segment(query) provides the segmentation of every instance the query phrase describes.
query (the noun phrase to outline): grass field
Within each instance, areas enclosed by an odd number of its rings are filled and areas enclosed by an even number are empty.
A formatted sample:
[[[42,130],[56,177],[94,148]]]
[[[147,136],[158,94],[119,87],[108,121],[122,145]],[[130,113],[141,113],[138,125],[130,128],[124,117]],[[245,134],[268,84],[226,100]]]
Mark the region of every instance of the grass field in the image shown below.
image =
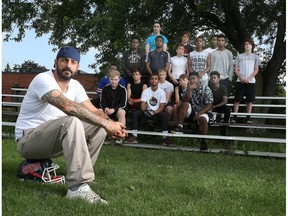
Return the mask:
[[[96,179],[90,186],[109,202],[109,206],[102,206],[89,204],[81,200],[68,200],[64,198],[67,188],[63,185],[47,185],[30,182],[20,182],[16,176],[17,167],[22,160],[16,149],[16,143],[9,139],[3,139],[2,144],[2,216],[34,216],[38,215],[49,216],[53,215],[62,216],[66,215],[73,216],[89,215],[125,216],[129,215],[154,216],[170,215],[181,216],[187,215],[204,216],[216,215],[223,216],[246,215],[276,216],[285,215],[285,160],[281,160],[253,157],[234,156],[174,151],[135,149],[105,145],[102,149],[98,160],[95,165]],[[65,168],[63,158],[58,158],[53,160],[60,165],[59,173],[65,173]]]

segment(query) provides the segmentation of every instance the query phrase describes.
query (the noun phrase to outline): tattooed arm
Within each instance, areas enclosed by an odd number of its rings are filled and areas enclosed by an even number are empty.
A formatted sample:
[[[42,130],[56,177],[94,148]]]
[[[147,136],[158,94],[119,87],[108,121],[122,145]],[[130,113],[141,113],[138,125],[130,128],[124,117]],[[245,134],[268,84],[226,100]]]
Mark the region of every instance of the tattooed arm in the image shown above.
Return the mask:
[[[88,109],[95,114],[106,119],[110,119],[103,111],[102,109],[99,109],[94,106],[89,99],[87,100],[82,102],[81,105],[82,105]]]
[[[73,116],[75,116],[84,121],[93,125],[100,126],[104,128],[107,132],[109,135],[121,137],[124,137],[128,134],[125,130],[125,126],[119,122],[107,121],[106,115],[102,112],[98,111],[98,109],[93,111],[93,107],[92,109],[87,101],[80,104],[70,100],[63,95],[59,90],[52,90],[43,95],[42,99],[52,105],[58,108],[68,115]]]

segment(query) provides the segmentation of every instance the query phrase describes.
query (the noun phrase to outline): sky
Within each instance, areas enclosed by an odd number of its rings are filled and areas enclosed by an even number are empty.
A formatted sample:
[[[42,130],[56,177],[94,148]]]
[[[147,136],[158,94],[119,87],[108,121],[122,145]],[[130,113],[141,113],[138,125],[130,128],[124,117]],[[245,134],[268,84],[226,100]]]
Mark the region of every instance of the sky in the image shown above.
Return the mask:
[[[27,30],[25,38],[20,42],[8,41],[10,42],[2,42],[2,68],[4,69],[8,62],[11,68],[16,64],[20,65],[26,61],[30,60],[42,66],[44,66],[48,69],[52,69],[54,60],[57,54],[57,51],[53,52],[52,49],[56,47],[48,44],[49,35],[44,35],[41,37],[37,38],[33,30]],[[88,73],[95,73],[93,69],[89,68],[88,65],[95,62],[95,58],[96,50],[94,49],[90,49],[89,52],[84,55],[81,55],[80,65],[79,69]]]

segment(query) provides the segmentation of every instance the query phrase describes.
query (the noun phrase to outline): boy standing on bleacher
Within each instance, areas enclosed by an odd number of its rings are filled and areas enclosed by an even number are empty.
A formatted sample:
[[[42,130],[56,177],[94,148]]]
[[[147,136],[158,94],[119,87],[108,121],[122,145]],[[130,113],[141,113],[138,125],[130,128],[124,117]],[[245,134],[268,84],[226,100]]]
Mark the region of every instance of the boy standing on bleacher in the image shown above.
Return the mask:
[[[246,112],[251,114],[252,110],[252,103],[255,99],[256,91],[256,81],[255,77],[259,70],[259,66],[261,63],[258,56],[253,53],[253,50],[255,46],[253,40],[249,38],[245,40],[244,44],[245,52],[237,56],[235,60],[235,73],[237,76],[236,92],[235,97],[234,108],[234,112],[238,112],[240,103],[243,99],[243,96],[246,95],[246,101],[247,105]],[[246,118],[246,123],[253,124],[248,114]],[[236,116],[234,116],[234,119],[230,122],[235,123],[236,121]]]

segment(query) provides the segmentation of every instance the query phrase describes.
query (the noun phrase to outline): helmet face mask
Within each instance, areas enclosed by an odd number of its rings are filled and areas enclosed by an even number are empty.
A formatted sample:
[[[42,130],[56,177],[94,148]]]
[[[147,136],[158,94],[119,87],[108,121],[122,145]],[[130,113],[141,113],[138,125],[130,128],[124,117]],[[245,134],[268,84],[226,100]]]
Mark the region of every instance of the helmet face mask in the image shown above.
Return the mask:
[[[22,180],[31,180],[40,182],[45,183],[50,183],[55,184],[53,183],[64,184],[65,182],[65,177],[60,175],[56,175],[56,169],[60,168],[59,167],[58,165],[53,163],[51,159],[44,159],[42,160],[24,160],[20,165],[18,169],[18,174],[17,172],[18,177]]]
[[[56,169],[60,168],[59,167],[59,165],[52,163],[51,166],[52,167],[44,168],[44,170],[42,174],[42,180],[46,183],[53,183],[64,184],[65,182],[65,177],[63,176],[56,175]]]

